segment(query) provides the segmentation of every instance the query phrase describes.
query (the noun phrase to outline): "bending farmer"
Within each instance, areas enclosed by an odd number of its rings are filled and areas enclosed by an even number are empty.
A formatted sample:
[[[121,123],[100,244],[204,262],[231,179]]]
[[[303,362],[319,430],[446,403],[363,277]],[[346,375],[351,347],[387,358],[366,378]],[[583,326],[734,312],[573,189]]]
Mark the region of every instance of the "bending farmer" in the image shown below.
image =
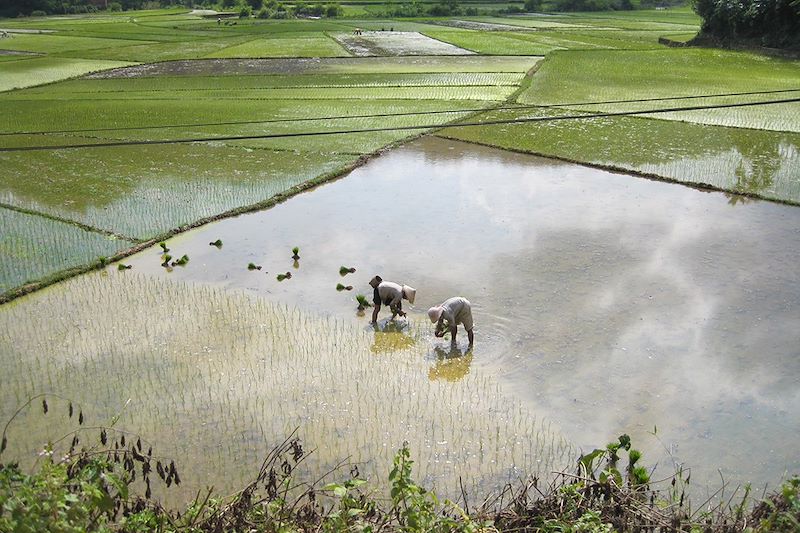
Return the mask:
[[[382,305],[388,305],[392,312],[392,320],[398,315],[405,317],[406,313],[402,311],[402,299],[406,299],[412,304],[414,303],[416,290],[409,286],[387,281],[383,281],[380,276],[375,276],[369,283],[374,288],[373,299],[374,308],[371,323],[375,324]]]
[[[472,349],[474,340],[473,331],[473,321],[470,302],[466,299],[462,297],[454,297],[447,300],[438,306],[431,307],[428,311],[428,315],[431,321],[436,324],[435,336],[439,338],[443,337],[446,329],[450,331],[451,335],[451,342],[455,345],[456,341],[457,325],[462,324],[466,330],[469,342],[468,349]]]

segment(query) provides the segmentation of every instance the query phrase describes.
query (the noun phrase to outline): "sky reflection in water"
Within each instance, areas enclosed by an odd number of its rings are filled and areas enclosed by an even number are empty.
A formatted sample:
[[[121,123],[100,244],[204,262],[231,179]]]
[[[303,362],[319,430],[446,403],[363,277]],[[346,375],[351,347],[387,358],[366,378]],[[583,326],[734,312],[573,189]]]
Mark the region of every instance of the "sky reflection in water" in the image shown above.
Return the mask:
[[[695,482],[717,484],[719,467],[726,481],[763,484],[800,470],[795,442],[800,432],[800,209],[763,202],[737,203],[720,193],[712,193],[434,138],[421,140],[378,158],[348,176],[266,211],[221,222],[170,240],[173,256],[190,255],[190,267],[164,271],[156,249],[145,252],[133,259],[134,269],[155,275],[250,290],[274,300],[322,313],[351,318],[367,328],[368,316],[356,316],[354,294],[372,295],[367,282],[375,274],[417,287],[417,301],[410,313],[424,320],[426,308],[456,294],[473,301],[476,338],[475,354],[459,357],[429,331],[417,331],[404,340],[401,333],[376,333],[375,350],[386,351],[396,342],[430,342],[430,380],[448,381],[475,371],[492,373],[536,414],[550,419],[584,452],[629,432],[649,463],[679,461],[693,468]],[[291,247],[300,246],[299,268],[292,267]],[[356,273],[340,277],[340,265],[357,267]],[[292,279],[278,283],[276,274],[291,271]],[[263,271],[247,271],[249,261],[263,266]],[[353,291],[335,291],[339,283],[355,286]],[[467,337],[459,330],[459,349],[463,350]],[[222,249],[207,245],[222,238]]]

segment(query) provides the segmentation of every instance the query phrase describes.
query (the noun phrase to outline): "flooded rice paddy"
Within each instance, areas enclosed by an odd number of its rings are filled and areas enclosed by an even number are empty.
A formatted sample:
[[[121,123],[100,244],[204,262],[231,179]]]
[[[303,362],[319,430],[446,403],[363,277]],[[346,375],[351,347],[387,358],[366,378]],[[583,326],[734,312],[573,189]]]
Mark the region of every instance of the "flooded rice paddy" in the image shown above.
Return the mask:
[[[191,257],[185,267],[163,268],[160,249],[150,249],[126,261],[133,269],[84,276],[9,304],[0,315],[0,353],[7,372],[3,388],[3,416],[27,396],[46,389],[76,398],[98,417],[110,417],[132,398],[119,423],[160,445],[161,454],[178,456],[194,474],[183,481],[235,488],[270,447],[295,428],[315,453],[309,469],[318,473],[347,457],[363,464],[362,473],[385,479],[394,451],[408,439],[422,479],[452,496],[462,475],[471,490],[486,490],[525,474],[545,474],[626,432],[660,474],[670,474],[675,463],[689,467],[698,491],[712,490],[721,480],[764,486],[800,469],[795,442],[800,430],[800,271],[800,209],[662,183],[430,137],[382,156],[342,178],[266,211],[212,224],[167,241],[171,255]],[[418,289],[407,327],[388,332],[374,331],[356,310],[355,294],[371,295],[367,283],[375,273]],[[466,338],[461,331],[457,348],[433,337],[426,309],[456,294],[472,300],[475,322],[475,351],[465,354]],[[15,438],[34,447],[51,429],[32,411],[17,427]],[[356,273],[340,276],[339,266],[356,267]],[[296,265],[291,257],[294,246],[300,248]],[[337,291],[339,282],[354,289]]]

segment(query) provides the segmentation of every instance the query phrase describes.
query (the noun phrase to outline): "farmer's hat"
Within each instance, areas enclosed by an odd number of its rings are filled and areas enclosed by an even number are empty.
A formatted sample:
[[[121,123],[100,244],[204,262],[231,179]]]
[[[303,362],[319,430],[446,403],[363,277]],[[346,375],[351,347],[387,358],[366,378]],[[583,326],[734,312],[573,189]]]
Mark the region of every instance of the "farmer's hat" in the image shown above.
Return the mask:
[[[402,292],[406,299],[412,304],[414,304],[415,297],[416,293],[416,289],[406,285],[402,285]]]
[[[433,306],[428,311],[428,315],[432,323],[437,323],[440,318],[443,312],[443,308],[440,306]]]

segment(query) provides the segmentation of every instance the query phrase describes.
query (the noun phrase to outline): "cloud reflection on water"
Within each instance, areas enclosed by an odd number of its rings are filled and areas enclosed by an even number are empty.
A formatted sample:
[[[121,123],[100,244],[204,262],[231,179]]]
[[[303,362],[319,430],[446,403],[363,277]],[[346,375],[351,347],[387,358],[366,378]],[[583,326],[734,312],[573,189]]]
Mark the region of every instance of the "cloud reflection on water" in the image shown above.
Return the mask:
[[[355,319],[354,293],[369,294],[368,280],[375,274],[417,287],[417,314],[451,296],[462,295],[473,301],[478,354],[471,361],[445,358],[431,366],[430,377],[439,377],[442,368],[464,363],[466,370],[494,373],[535,412],[554,421],[580,447],[598,446],[626,431],[654,460],[662,456],[662,442],[647,435],[657,425],[663,444],[699,471],[695,479],[714,482],[719,467],[736,481],[774,482],[784,470],[800,470],[792,442],[800,432],[800,272],[800,209],[763,202],[733,205],[722,195],[438,139],[425,139],[376,159],[342,179],[269,210],[209,226],[177,240],[198,267],[179,271],[180,278],[249,289],[275,300]],[[278,272],[294,244],[303,249],[303,266],[291,282],[278,286],[272,278],[254,276],[238,267],[253,259]],[[356,289],[348,296],[334,291],[341,263],[359,268],[348,280]],[[748,449],[765,434],[784,445],[755,459]],[[163,276],[152,258],[135,266]],[[218,237],[226,243],[225,256],[206,244]]]

